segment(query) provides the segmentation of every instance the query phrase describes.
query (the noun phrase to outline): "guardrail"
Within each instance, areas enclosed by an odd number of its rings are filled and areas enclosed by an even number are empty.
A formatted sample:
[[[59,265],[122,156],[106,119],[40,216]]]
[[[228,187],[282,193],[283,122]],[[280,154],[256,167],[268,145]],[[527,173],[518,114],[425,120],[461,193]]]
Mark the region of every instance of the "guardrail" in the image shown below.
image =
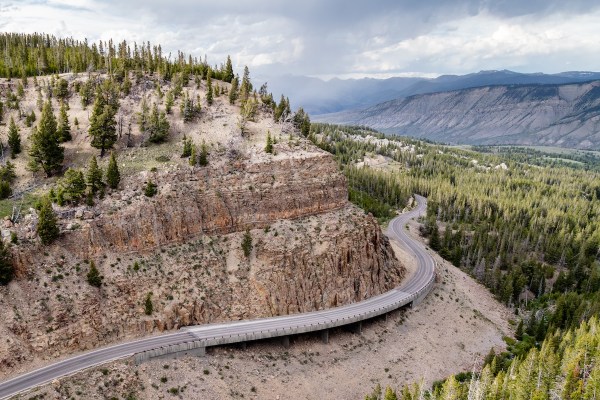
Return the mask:
[[[271,329],[261,329],[240,333],[216,335],[208,338],[197,338],[180,344],[163,346],[135,354],[135,362],[140,363],[149,359],[170,356],[197,355],[205,355],[205,347],[210,347],[266,339],[281,337],[325,330],[357,323],[388,313],[406,305],[419,303],[430,292],[434,285],[436,276],[435,271],[425,284],[415,292],[410,294],[394,289],[400,295],[409,294],[386,305],[380,306],[368,311],[332,318],[325,317],[321,320],[309,323],[290,324],[286,327],[279,327]],[[206,324],[194,327],[185,327],[181,329],[195,335],[195,329],[206,329]],[[261,320],[254,320],[257,324],[264,321],[269,321],[274,319],[265,319]],[[302,318],[304,314],[298,314],[290,317]]]
[[[186,354],[193,355],[204,355],[206,347],[279,337],[283,337],[288,344],[288,336],[296,334],[321,331],[328,333],[327,329],[353,324],[379,316],[409,304],[415,305],[421,302],[434,286],[436,276],[434,261],[427,254],[425,260],[418,255],[423,255],[420,249],[414,251],[421,268],[425,268],[428,276],[425,282],[420,281],[425,277],[417,275],[403,286],[360,302],[327,310],[264,319],[187,327],[176,332],[115,345],[81,354],[0,383],[0,400],[61,377],[110,361],[132,355],[138,363],[156,357],[175,357]],[[421,205],[420,212],[424,209]]]
[[[202,325],[181,328],[181,331],[187,332],[193,336],[191,341],[182,343],[182,347],[172,346],[165,346],[158,349],[147,350],[136,355],[136,361],[140,362],[150,358],[167,356],[169,348],[172,354],[192,354],[189,350],[194,350],[195,354],[202,348],[265,339],[322,331],[329,329],[358,323],[387,313],[409,304],[413,306],[420,303],[432,289],[436,280],[435,263],[432,258],[419,267],[432,269],[431,274],[423,285],[413,292],[406,292],[400,287],[366,300],[333,309],[287,316],[228,323],[226,325],[229,332],[221,334],[217,333],[226,324]],[[265,325],[276,324],[281,321],[279,326],[266,329]],[[368,308],[371,303],[373,308]]]

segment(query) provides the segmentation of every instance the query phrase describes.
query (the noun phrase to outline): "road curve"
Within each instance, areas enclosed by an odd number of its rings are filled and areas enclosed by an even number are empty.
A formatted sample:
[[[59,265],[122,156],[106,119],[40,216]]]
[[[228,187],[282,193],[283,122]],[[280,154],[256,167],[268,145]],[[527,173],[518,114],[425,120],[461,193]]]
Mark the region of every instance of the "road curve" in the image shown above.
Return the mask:
[[[405,225],[411,219],[423,214],[426,208],[426,199],[420,196],[416,196],[418,204],[416,208],[393,219],[389,225],[388,236],[396,241],[416,258],[418,269],[410,279],[397,288],[366,300],[340,307],[319,311],[269,318],[185,327],[176,332],[150,337],[102,348],[81,354],[16,377],[0,384],[0,400],[21,392],[84,369],[118,359],[163,348],[163,353],[183,348],[204,347],[322,330],[358,322],[381,315],[410,303],[417,303],[429,292],[435,280],[434,261],[422,244],[413,240],[406,234]]]

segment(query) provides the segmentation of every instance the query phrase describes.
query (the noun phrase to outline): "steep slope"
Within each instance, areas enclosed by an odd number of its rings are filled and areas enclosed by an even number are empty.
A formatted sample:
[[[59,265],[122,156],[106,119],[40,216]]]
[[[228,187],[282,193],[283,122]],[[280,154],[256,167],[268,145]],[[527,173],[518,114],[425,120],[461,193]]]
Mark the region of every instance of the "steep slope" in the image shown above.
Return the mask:
[[[116,340],[192,324],[303,312],[349,303],[389,290],[401,281],[404,272],[375,221],[348,203],[345,181],[328,155],[310,148],[300,157],[279,156],[275,159],[240,163],[240,172],[222,171],[218,164],[206,172],[200,169],[180,169],[154,174],[160,193],[150,200],[140,193],[147,173],[130,178],[126,183],[130,190],[108,197],[95,207],[77,209],[61,222],[63,238],[48,249],[24,238],[16,253],[20,278],[0,292],[0,307],[4,317],[0,329],[8,340],[0,346],[1,364],[6,372],[38,357],[47,357],[93,347]],[[104,283],[99,290],[85,283],[89,260],[94,260],[104,277]],[[247,259],[241,250],[242,232],[249,227],[254,250]],[[35,216],[16,226],[19,237],[25,237],[35,222]],[[155,310],[151,316],[144,315],[143,302],[151,292]]]
[[[420,137],[449,143],[542,145],[591,149],[600,149],[600,81],[586,83],[563,85],[540,85],[494,86],[415,96],[379,104],[366,109],[319,116],[314,120],[352,125],[364,125],[391,133]]]
[[[261,107],[242,132],[238,125],[240,108],[221,95],[210,105],[203,102],[202,114],[194,121],[182,124],[179,111],[169,116],[172,129],[165,144],[141,146],[144,133],[133,129],[130,148],[125,133],[116,144],[122,179],[119,189],[110,190],[93,205],[54,205],[61,232],[60,238],[50,246],[41,245],[35,231],[39,219],[35,209],[23,210],[25,215],[15,223],[5,219],[1,235],[8,241],[13,233],[19,242],[10,246],[18,276],[7,286],[0,287],[0,337],[0,378],[26,371],[47,360],[117,341],[192,324],[287,314],[321,309],[354,302],[389,290],[399,284],[405,272],[375,220],[348,202],[347,183],[331,156],[301,137],[290,123],[274,123],[271,110]],[[76,93],[69,98],[70,114],[80,121],[65,152],[70,165],[83,165],[96,150],[90,148],[86,133],[89,122]],[[187,158],[181,158],[183,135],[197,143],[208,142],[208,166],[190,166]],[[143,77],[134,84],[130,95],[121,100],[121,112],[131,119],[137,115],[146,84],[156,78]],[[16,160],[20,187],[38,183],[37,196],[48,191],[56,181],[21,172],[27,158],[20,155]],[[86,279],[92,260],[104,278],[100,289],[90,285]],[[190,84],[184,89],[200,101],[204,100],[205,84]],[[35,90],[27,89],[21,102],[27,112],[34,107]],[[273,155],[264,151],[267,133],[276,139]],[[143,193],[148,181],[157,185],[158,194],[149,198]],[[243,254],[242,241],[248,233],[252,244],[249,254]],[[64,74],[70,84],[87,79]],[[152,310],[146,314],[146,298],[152,302]],[[160,102],[152,92],[145,95]],[[29,136],[23,135],[27,147]]]

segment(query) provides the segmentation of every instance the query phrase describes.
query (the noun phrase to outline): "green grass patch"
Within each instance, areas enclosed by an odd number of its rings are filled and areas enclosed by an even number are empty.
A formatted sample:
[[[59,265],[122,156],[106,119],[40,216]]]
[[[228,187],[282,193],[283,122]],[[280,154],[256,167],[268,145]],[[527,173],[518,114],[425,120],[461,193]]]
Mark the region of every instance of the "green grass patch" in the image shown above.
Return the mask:
[[[18,207],[22,200],[21,213],[21,217],[29,212],[29,208],[34,208],[35,204],[38,202],[41,197],[38,193],[27,193],[23,195],[23,199],[8,199],[0,200],[0,218],[3,218],[7,216],[12,216],[13,206]]]

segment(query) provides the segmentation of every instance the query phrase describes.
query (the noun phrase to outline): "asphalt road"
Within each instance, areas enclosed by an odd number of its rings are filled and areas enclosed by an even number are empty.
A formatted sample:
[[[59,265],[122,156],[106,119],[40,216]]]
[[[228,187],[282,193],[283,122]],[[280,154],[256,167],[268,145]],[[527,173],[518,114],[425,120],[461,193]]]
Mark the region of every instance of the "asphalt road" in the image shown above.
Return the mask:
[[[388,312],[423,298],[429,291],[435,280],[434,261],[421,243],[414,241],[406,235],[405,225],[410,219],[422,214],[426,208],[426,199],[417,195],[418,207],[397,217],[390,222],[388,233],[390,238],[398,241],[400,245],[414,255],[419,268],[410,279],[397,288],[369,299],[348,305],[320,311],[269,318],[194,326],[183,328],[177,332],[135,340],[130,342],[114,345],[81,354],[16,377],[0,384],[0,400],[21,392],[84,369],[111,361],[160,348],[177,349],[179,345],[193,344],[203,346],[209,346],[282,336],[326,329],[356,323]]]

